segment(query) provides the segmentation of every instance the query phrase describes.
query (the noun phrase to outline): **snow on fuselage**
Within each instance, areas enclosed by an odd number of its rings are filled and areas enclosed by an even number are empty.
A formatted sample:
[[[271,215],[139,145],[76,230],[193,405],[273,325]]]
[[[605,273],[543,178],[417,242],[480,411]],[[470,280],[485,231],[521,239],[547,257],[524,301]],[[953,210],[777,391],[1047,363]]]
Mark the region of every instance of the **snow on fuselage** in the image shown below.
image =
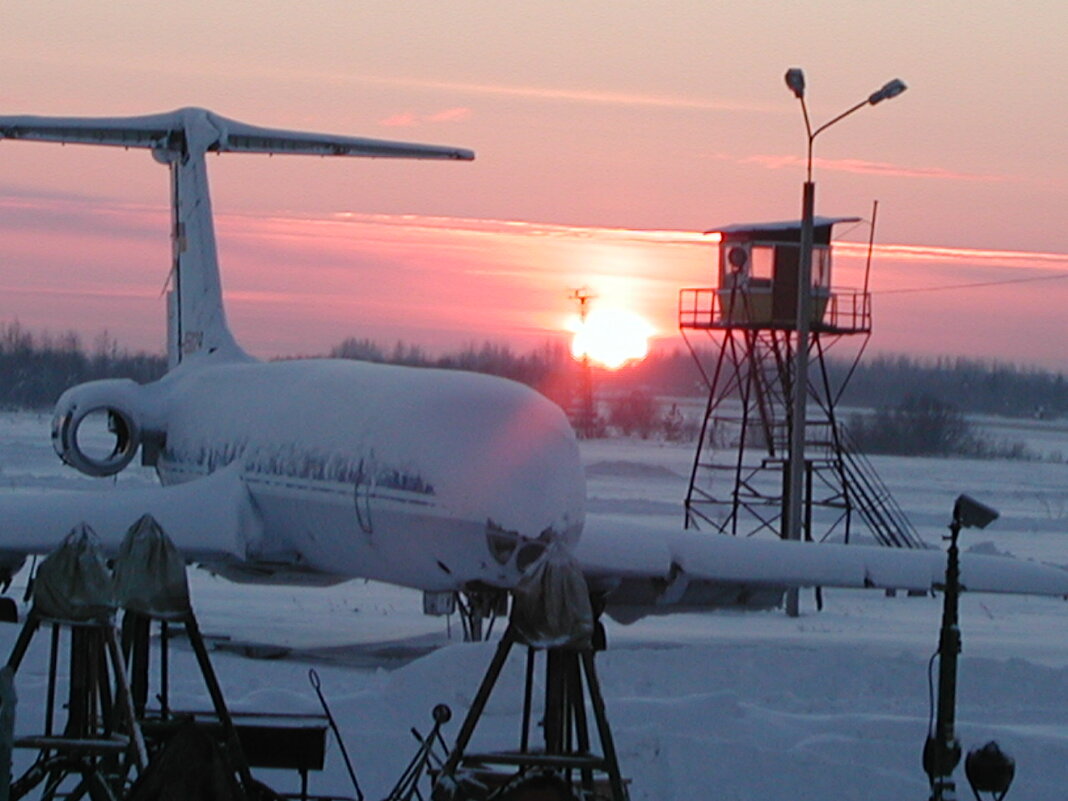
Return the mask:
[[[538,393],[513,381],[465,372],[400,367],[342,360],[302,360],[285,362],[181,366],[148,390],[166,442],[156,467],[164,485],[190,481],[237,461],[263,521],[262,541],[248,543],[249,560],[342,576],[362,576],[427,589],[453,589],[475,581],[508,587],[551,538],[576,542],[584,517],[585,482],[573,431],[560,409]]]

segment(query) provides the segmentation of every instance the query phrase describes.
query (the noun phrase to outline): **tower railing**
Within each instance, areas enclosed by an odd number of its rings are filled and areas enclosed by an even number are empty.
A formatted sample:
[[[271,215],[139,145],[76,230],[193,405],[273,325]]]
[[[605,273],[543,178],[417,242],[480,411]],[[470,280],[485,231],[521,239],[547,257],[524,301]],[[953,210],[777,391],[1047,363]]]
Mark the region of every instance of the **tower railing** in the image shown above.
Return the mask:
[[[771,318],[765,297],[770,297],[770,286],[730,289],[706,288],[686,288],[679,291],[679,328],[706,330],[737,328],[774,328],[792,330],[796,327],[796,319],[775,320]],[[814,291],[814,309],[820,310],[811,322],[814,331],[849,334],[871,332],[871,294],[862,290],[847,288],[835,288],[827,292]]]

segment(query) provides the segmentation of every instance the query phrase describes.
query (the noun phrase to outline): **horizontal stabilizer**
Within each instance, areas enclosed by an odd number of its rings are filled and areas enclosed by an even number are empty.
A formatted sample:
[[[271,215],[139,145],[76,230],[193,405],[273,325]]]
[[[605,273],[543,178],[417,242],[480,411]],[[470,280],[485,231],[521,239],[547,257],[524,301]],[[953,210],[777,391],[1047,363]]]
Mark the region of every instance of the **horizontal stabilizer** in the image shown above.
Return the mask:
[[[237,152],[424,159],[473,160],[474,152],[462,148],[263,128],[228,119],[205,109],[185,108],[168,113],[129,117],[91,117],[0,116],[0,139],[7,138],[37,141],[118,146],[177,152],[187,149],[205,152]]]
[[[260,534],[259,519],[237,469],[227,469],[198,480],[167,488],[121,489],[51,492],[12,491],[0,493],[0,552],[21,554],[46,553],[54,549],[72,528],[81,523],[89,524],[107,551],[115,552],[128,528],[144,514],[152,514],[186,558],[194,560],[244,558],[248,543],[258,541]]]

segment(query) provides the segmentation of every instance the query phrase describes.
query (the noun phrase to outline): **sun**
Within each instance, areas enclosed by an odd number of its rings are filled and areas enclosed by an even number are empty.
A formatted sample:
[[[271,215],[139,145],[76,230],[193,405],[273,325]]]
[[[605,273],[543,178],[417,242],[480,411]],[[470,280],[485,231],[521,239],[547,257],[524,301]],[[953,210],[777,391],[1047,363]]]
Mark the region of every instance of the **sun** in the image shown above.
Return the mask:
[[[617,369],[629,362],[643,359],[649,352],[649,338],[654,332],[652,326],[638,314],[622,309],[599,308],[590,311],[584,323],[577,318],[567,327],[574,333],[570,351],[577,360],[587,357],[593,362],[609,369]]]

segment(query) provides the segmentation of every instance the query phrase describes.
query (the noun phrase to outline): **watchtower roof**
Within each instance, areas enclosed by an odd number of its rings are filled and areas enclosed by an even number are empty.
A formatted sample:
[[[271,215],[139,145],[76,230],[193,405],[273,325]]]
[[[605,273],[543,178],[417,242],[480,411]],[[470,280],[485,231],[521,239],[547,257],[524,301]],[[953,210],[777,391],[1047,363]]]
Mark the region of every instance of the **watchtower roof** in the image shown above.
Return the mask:
[[[753,241],[770,242],[800,242],[800,237],[802,221],[798,220],[755,223],[740,223],[714,228],[704,232],[708,234],[719,233],[723,242],[749,242]],[[826,217],[816,216],[813,220],[813,244],[828,245],[830,241],[831,227],[838,223],[861,221],[859,217]]]

